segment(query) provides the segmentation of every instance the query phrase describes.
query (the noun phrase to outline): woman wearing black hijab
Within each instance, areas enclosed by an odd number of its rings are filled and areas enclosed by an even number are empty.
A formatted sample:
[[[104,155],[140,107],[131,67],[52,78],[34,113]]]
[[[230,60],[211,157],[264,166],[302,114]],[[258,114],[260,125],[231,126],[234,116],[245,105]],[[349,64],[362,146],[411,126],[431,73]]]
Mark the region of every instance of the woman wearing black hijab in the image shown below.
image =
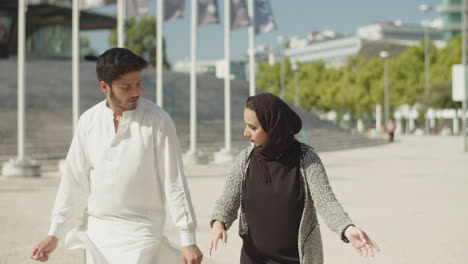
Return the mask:
[[[316,210],[317,210],[330,229],[338,233],[344,242],[349,243],[363,256],[374,255],[374,250],[380,250],[375,242],[370,239],[363,231],[353,225],[350,219],[336,199],[329,184],[325,170],[319,157],[312,148],[297,141],[294,135],[300,132],[302,125],[301,119],[286,103],[273,94],[266,93],[248,97],[244,114],[246,125],[244,134],[254,144],[240,153],[234,161],[231,174],[228,179],[223,193],[216,203],[211,223],[212,231],[208,255],[217,247],[218,240],[228,241],[226,231],[237,217],[237,213],[240,206],[239,223],[239,233],[243,240],[240,264],[323,264],[322,245]]]

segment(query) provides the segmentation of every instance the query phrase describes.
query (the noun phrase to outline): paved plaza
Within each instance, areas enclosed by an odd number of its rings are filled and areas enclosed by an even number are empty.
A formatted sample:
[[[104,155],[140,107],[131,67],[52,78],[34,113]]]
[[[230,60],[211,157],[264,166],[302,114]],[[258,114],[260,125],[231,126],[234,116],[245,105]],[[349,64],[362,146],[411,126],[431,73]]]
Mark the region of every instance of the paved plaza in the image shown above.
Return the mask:
[[[336,195],[357,226],[362,228],[384,249],[377,257],[364,259],[358,256],[350,246],[341,242],[336,234],[329,231],[325,224],[321,222],[326,264],[340,263],[351,264],[371,263],[382,264],[459,264],[468,263],[468,232],[466,227],[468,222],[468,154],[463,153],[463,137],[433,137],[397,136],[396,143],[364,148],[320,153]],[[48,229],[51,211],[59,180],[57,173],[51,173],[39,178],[7,178],[0,175],[0,264],[16,264],[35,263],[28,258],[32,247],[45,236]],[[187,166],[186,170],[198,221],[197,237],[200,248],[205,252],[209,236],[209,216],[215,200],[221,192],[224,185],[224,180],[230,169],[230,163],[221,165],[207,165]],[[217,253],[211,258],[205,257],[204,263],[230,264],[239,262],[241,242],[237,234],[237,220],[229,232],[228,245],[220,247]],[[48,263],[61,264],[83,263],[83,252],[66,250],[61,244]],[[176,228],[168,221],[165,234],[173,241],[178,241]],[[74,224],[80,223],[78,218]]]

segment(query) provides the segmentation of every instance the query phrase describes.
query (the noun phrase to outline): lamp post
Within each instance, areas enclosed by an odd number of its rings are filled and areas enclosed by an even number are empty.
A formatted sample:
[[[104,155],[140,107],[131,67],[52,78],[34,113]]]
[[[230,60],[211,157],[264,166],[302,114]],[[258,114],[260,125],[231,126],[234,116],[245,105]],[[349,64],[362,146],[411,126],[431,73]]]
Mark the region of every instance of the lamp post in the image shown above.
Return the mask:
[[[428,29],[429,26],[430,28],[430,23],[427,22],[429,21],[422,21],[421,24],[423,28],[424,35],[425,53],[425,97],[427,101],[429,93],[430,78],[430,74],[429,69],[430,71],[429,54],[429,48],[430,39]],[[419,6],[419,10],[420,10],[425,13],[432,11],[432,7],[424,4]],[[425,123],[425,133],[428,134],[430,133],[429,122],[429,120],[426,116]]]
[[[291,62],[291,68],[294,73],[294,81],[295,89],[294,104],[295,106],[299,106],[299,90],[298,79],[297,72],[298,68],[297,61],[294,59],[292,59]]]
[[[466,35],[467,25],[467,9],[468,5],[467,0],[463,0],[462,11],[462,61],[464,72],[463,77],[464,75],[464,97],[462,101],[462,125],[464,141],[464,151],[468,153],[467,128],[466,115],[467,107],[468,91],[467,93],[468,88],[467,83],[468,85],[467,71],[466,67],[467,61],[466,47],[467,43]]]
[[[284,60],[285,54],[284,56],[285,46],[288,40],[284,37],[283,36],[279,36],[278,35],[277,40],[280,45],[281,61],[280,77],[281,87],[281,94],[280,96],[284,101],[285,97],[285,71]]]
[[[384,63],[384,101],[385,121],[385,128],[388,123],[390,118],[389,111],[389,93],[388,74],[388,62],[387,58],[389,57],[389,53],[386,51],[381,51],[380,53],[380,57],[383,59]]]

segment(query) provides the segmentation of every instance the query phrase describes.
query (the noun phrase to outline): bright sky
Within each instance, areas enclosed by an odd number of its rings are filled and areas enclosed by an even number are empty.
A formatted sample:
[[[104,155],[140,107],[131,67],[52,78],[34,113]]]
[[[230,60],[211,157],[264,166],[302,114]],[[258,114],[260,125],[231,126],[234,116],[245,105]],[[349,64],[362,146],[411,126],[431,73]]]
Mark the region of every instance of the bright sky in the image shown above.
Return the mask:
[[[371,23],[378,20],[400,20],[404,23],[420,23],[421,20],[438,18],[440,14],[436,11],[436,7],[441,4],[442,0],[319,0],[271,0],[272,9],[278,27],[277,31],[256,36],[256,45],[276,45],[278,36],[292,37],[296,36],[305,37],[311,32],[323,29],[329,29],[348,34],[355,34],[357,28]],[[171,21],[164,24],[164,35],[166,39],[168,60],[173,64],[178,61],[190,57],[190,4],[191,0],[187,0],[183,19]],[[224,58],[224,24],[201,26],[198,31],[197,54],[197,60],[218,60]],[[248,34],[247,29],[240,29],[231,33],[231,58],[237,60],[246,58],[246,51],[248,47]],[[88,31],[81,34],[91,37],[91,47],[100,53],[108,49],[108,31]],[[116,5],[98,9],[94,11],[110,14],[116,14]],[[149,0],[149,14],[156,16],[155,0]],[[423,3],[433,7],[432,12],[424,13],[418,9]],[[224,14],[223,1],[218,0],[221,19],[221,23],[224,23],[223,14]]]

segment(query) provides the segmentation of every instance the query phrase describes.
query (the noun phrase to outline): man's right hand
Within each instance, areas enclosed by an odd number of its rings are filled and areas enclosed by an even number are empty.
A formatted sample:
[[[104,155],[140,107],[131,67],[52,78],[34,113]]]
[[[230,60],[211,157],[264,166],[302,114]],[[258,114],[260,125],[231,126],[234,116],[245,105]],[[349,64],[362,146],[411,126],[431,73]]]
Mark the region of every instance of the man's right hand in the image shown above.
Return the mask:
[[[32,253],[31,258],[37,261],[46,262],[49,258],[49,254],[53,252],[57,247],[58,243],[58,238],[57,238],[53,236],[47,236],[46,238],[36,245],[33,249]]]

